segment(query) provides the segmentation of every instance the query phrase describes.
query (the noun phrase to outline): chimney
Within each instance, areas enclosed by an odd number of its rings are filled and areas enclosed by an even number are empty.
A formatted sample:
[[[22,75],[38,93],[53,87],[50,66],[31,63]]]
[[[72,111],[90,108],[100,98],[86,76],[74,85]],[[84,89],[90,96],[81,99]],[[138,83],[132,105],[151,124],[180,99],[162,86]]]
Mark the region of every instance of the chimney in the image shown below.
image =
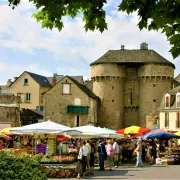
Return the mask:
[[[52,83],[52,87],[54,87],[56,85],[57,79],[56,80],[57,74],[55,73],[53,74]]]
[[[18,79],[18,77],[14,77],[14,81]]]
[[[7,86],[10,86],[12,82],[11,79],[8,79],[7,84]]]
[[[143,50],[148,50],[148,44],[145,42],[144,42],[140,45],[140,49]]]
[[[124,50],[125,49],[125,45],[121,45],[121,50]]]

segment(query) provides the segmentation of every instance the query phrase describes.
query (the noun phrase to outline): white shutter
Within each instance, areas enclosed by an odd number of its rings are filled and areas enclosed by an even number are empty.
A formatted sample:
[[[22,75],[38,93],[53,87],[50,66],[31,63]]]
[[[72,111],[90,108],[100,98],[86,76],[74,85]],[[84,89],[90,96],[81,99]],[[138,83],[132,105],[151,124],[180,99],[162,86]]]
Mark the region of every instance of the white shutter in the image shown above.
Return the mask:
[[[63,94],[70,94],[70,84],[63,84]]]

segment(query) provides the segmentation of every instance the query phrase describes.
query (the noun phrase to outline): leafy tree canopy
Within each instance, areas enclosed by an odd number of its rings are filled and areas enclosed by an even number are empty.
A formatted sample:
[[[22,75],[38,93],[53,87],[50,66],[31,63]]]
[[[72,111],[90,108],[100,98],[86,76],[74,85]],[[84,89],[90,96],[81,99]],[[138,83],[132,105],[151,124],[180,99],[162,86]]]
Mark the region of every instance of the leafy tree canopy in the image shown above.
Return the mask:
[[[144,28],[149,30],[162,30],[162,32],[166,34],[167,38],[171,45],[170,51],[175,59],[177,57],[180,55],[180,0],[123,0],[118,7],[118,11],[122,11],[129,14],[137,11],[139,18],[138,26],[141,31]],[[45,27],[50,29],[57,28],[60,32],[63,28],[63,24],[62,17],[67,15],[73,18],[77,16],[78,13],[82,13],[83,17],[85,31],[92,30],[90,31],[99,30],[101,33],[105,30],[107,30],[106,13],[103,8],[106,3],[108,3],[107,0],[29,0],[29,2],[33,2],[38,10],[33,16],[37,21],[41,23],[43,28]],[[13,8],[19,4],[21,0],[8,0],[13,7]]]

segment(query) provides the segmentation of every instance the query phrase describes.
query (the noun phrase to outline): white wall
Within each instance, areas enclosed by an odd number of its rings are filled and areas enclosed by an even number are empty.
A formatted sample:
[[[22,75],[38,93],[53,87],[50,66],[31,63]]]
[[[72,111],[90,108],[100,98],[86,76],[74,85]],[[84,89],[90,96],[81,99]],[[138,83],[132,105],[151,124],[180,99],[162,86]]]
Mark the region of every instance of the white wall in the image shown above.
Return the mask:
[[[177,131],[175,130],[180,131],[180,128],[176,128],[177,113],[178,112],[169,112],[169,127],[167,127],[169,128],[165,127],[165,112],[160,112],[160,116],[159,117],[160,119],[159,124],[160,122],[159,126],[160,124],[160,129],[168,130]]]

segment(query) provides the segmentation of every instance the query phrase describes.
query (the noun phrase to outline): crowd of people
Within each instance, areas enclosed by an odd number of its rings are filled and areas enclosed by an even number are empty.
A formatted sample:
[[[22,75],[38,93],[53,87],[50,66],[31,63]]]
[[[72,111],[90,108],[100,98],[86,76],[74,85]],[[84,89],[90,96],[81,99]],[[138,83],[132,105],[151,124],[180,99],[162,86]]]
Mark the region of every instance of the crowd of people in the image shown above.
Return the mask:
[[[82,177],[92,175],[94,174],[94,166],[96,154],[97,154],[99,166],[99,171],[104,171],[107,166],[109,170],[109,171],[113,171],[113,168],[117,168],[119,163],[136,161],[136,163],[135,167],[143,167],[143,162],[149,162],[150,164],[154,164],[157,157],[158,159],[160,152],[164,152],[166,147],[175,146],[175,142],[170,140],[162,140],[156,141],[152,140],[148,141],[140,141],[142,140],[137,141],[137,142],[131,139],[122,140],[118,141],[115,139],[103,140],[103,139],[96,142],[92,142],[91,140],[83,141],[79,141],[77,147],[78,145],[78,162],[77,167],[76,169],[78,174],[77,179],[80,179],[81,175]]]

